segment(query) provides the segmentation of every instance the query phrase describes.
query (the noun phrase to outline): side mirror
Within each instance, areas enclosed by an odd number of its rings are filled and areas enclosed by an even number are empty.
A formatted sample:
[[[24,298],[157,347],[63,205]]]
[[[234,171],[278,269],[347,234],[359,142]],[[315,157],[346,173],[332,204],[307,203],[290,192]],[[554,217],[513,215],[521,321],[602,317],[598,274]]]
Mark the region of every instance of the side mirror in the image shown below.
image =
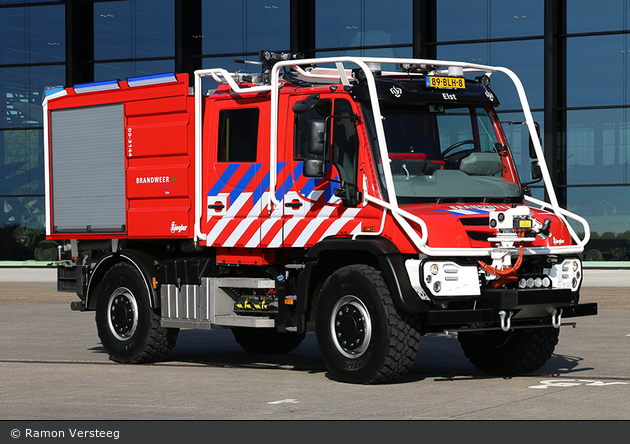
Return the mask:
[[[326,120],[312,120],[309,122],[308,139],[308,153],[314,155],[323,155],[325,151],[324,149],[325,143],[325,134]]]
[[[320,178],[325,176],[325,165],[322,159],[305,159],[303,167],[303,176],[311,178]]]
[[[539,161],[533,161],[531,164],[531,172],[532,178],[534,181],[538,181],[542,180],[543,177],[542,172]]]
[[[534,146],[534,144],[533,140],[530,135],[529,142],[529,155],[531,159],[535,159],[538,158]],[[539,142],[542,146],[542,142],[540,134],[540,128],[539,124],[536,122],[534,122]]]

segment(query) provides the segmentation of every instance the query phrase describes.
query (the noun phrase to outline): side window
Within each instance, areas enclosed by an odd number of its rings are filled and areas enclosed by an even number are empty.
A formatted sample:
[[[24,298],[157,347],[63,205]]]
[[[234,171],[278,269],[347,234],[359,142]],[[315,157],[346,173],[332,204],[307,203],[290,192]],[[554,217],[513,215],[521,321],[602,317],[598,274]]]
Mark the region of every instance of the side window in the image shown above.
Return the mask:
[[[315,108],[307,112],[295,115],[294,142],[294,160],[303,160],[314,156],[308,155],[308,128],[310,120],[323,120],[327,117],[332,114],[332,100],[321,100]]]
[[[357,171],[358,167],[358,139],[355,121],[352,118],[355,114],[349,101],[342,99],[337,99],[335,102],[332,135],[333,148],[332,155],[332,163],[337,167],[342,181],[349,183],[356,184]]]
[[[257,158],[257,151],[259,112],[259,108],[252,108],[248,109],[242,109],[222,110],[219,114],[218,162],[256,162]]]

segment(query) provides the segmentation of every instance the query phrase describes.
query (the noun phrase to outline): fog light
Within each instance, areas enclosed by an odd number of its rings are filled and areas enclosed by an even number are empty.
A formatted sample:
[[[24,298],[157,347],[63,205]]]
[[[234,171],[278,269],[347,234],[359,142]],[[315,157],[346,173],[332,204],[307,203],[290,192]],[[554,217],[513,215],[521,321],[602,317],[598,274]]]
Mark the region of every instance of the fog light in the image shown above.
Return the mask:
[[[542,285],[542,279],[540,278],[536,278],[534,282],[536,287],[536,288],[540,288]]]
[[[519,288],[523,289],[526,288],[527,284],[527,280],[525,278],[521,278],[518,284]]]
[[[438,281],[436,281],[433,286],[433,288],[436,293],[440,292],[441,288],[441,283]]]
[[[577,261],[573,261],[572,266],[574,272],[576,272],[578,269],[578,263]]]
[[[542,283],[545,288],[549,288],[551,285],[551,281],[549,277],[545,277],[542,279]]]
[[[534,286],[534,280],[533,278],[529,278],[528,280],[527,278],[527,287],[529,288],[533,288]]]
[[[572,288],[576,288],[578,283],[578,282],[576,278],[573,278],[572,281]]]
[[[439,270],[439,266],[436,264],[432,264],[430,268],[430,272],[434,275],[438,275],[437,274]]]

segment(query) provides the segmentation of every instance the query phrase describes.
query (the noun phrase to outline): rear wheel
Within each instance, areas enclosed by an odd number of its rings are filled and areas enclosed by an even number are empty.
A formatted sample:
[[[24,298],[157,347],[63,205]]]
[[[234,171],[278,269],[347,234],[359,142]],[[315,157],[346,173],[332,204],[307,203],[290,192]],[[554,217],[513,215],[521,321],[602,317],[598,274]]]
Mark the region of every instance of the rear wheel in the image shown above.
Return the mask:
[[[342,381],[365,384],[390,382],[405,374],[413,364],[419,345],[419,334],[406,319],[408,315],[395,307],[387,286],[379,271],[367,265],[351,265],[339,269],[328,278],[323,287],[317,311],[316,330],[319,349],[329,370]]]
[[[132,266],[126,263],[117,263],[106,273],[100,286],[96,308],[96,322],[99,337],[106,351],[113,361],[125,363],[140,363],[153,362],[164,358],[168,355],[175,344],[179,329],[164,328],[160,326],[160,316],[154,313],[150,304],[149,291],[141,274]]]
[[[274,329],[264,328],[251,328],[240,327],[231,329],[237,342],[245,351],[255,354],[281,354],[291,352],[299,346],[305,337],[305,334],[287,333],[281,333]]]
[[[548,328],[522,329],[505,332],[501,330],[494,331],[458,333],[458,339],[466,356],[475,367],[489,374],[506,375],[529,373],[542,367],[551,357],[558,341],[559,329],[550,327]]]

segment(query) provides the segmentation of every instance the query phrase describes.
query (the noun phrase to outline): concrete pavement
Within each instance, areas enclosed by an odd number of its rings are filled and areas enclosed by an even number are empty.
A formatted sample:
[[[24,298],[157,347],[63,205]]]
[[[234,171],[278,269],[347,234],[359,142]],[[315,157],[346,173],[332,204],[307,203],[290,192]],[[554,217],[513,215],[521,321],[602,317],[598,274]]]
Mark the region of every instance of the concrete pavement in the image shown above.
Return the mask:
[[[54,269],[0,269],[0,296],[0,312],[0,418],[4,420],[275,420],[279,419],[326,420],[471,420],[574,420],[581,419],[630,420],[630,311],[628,301],[628,270],[586,270],[583,300],[608,301],[597,316],[576,318],[577,328],[563,327],[554,355],[546,365],[532,374],[506,378],[491,377],[476,370],[463,355],[455,334],[434,334],[423,337],[417,359],[408,375],[396,384],[380,386],[361,386],[339,383],[326,371],[313,334],[308,336],[298,349],[286,355],[250,355],[240,349],[229,330],[181,330],[176,346],[165,362],[152,365],[118,365],[109,360],[98,339],[93,312],[79,313],[70,311],[68,301],[77,299],[75,295],[55,292]],[[622,301],[618,310],[612,301]]]

